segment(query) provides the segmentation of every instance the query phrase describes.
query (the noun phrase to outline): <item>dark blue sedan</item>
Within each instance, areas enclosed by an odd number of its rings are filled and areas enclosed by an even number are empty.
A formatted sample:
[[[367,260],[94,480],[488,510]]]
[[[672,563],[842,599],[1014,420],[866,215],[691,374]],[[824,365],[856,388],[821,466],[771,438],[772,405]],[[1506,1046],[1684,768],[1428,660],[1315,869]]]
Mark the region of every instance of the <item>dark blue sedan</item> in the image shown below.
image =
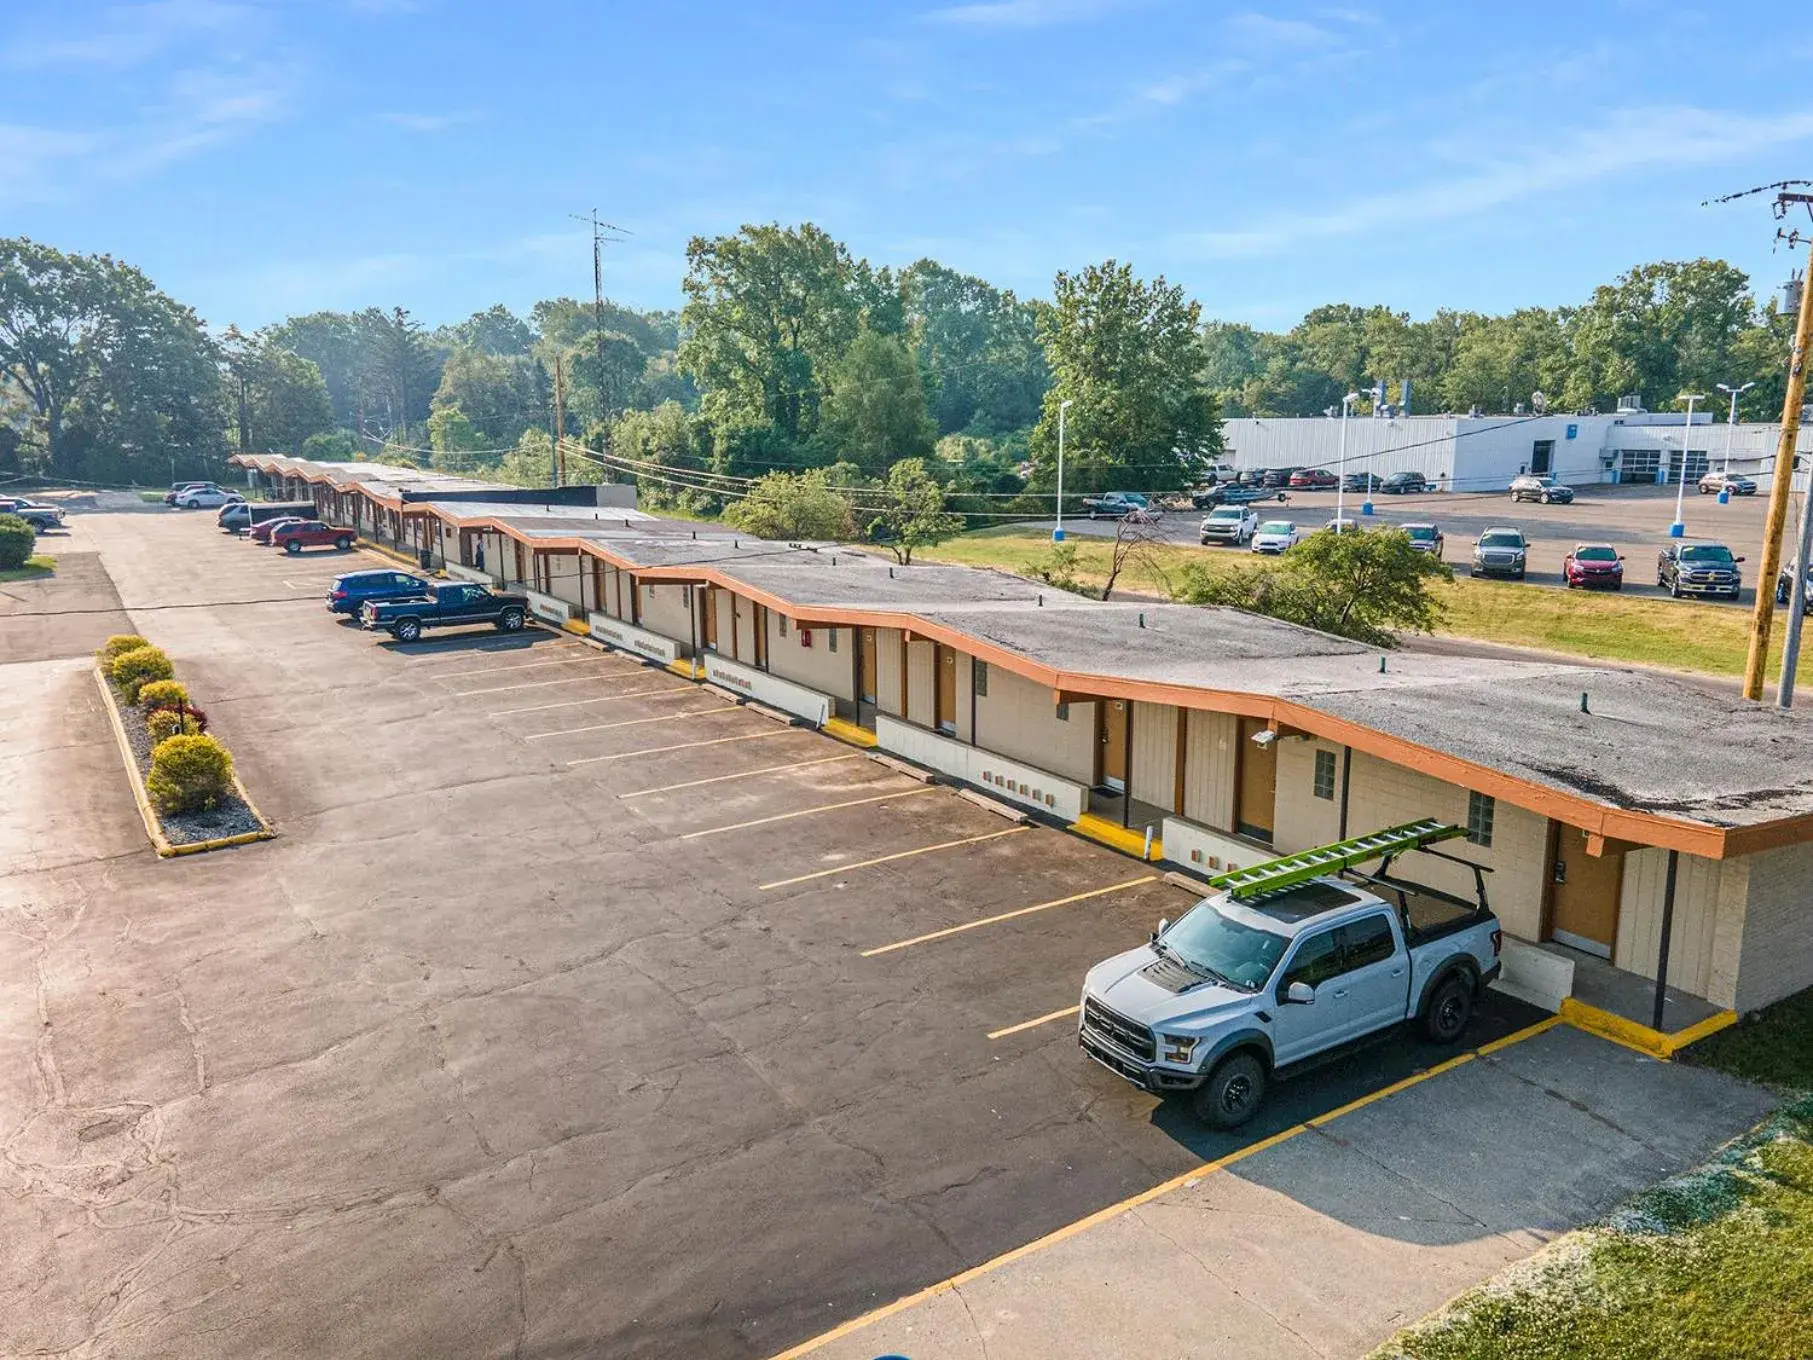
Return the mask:
[[[430,590],[429,582],[420,577],[395,570],[368,570],[341,575],[334,579],[326,599],[327,608],[331,613],[357,616],[361,605],[368,601],[382,601],[422,595]]]

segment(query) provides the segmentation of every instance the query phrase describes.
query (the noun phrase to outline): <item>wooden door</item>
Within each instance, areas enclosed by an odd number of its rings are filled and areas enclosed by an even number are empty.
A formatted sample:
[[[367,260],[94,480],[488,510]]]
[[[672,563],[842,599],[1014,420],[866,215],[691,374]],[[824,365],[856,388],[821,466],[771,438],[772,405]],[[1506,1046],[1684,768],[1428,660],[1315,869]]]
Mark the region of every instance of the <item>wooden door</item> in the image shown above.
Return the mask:
[[[768,610],[766,606],[758,604],[753,607],[753,619],[755,662],[758,669],[768,670]]]
[[[860,702],[872,705],[877,703],[878,645],[876,630],[872,628],[861,628],[859,634],[859,683],[858,690]]]
[[[953,735],[956,730],[956,654],[954,650],[938,644],[935,648],[936,679],[934,720],[938,731]]]
[[[701,630],[702,645],[705,650],[717,651],[717,587],[707,585],[703,591]]]
[[[1124,790],[1127,764],[1127,732],[1128,700],[1104,700],[1096,704],[1098,727],[1098,747],[1100,755],[1099,783],[1116,790]]]
[[[1261,747],[1252,740],[1253,736],[1266,729],[1267,723],[1262,719],[1242,718],[1239,723],[1237,755],[1238,774],[1235,819],[1237,833],[1268,843],[1272,840],[1275,821],[1276,777],[1276,743]]]
[[[1608,847],[1602,856],[1588,855],[1584,837],[1577,828],[1559,827],[1551,870],[1551,937],[1559,943],[1610,959],[1616,937],[1624,860],[1623,850]]]

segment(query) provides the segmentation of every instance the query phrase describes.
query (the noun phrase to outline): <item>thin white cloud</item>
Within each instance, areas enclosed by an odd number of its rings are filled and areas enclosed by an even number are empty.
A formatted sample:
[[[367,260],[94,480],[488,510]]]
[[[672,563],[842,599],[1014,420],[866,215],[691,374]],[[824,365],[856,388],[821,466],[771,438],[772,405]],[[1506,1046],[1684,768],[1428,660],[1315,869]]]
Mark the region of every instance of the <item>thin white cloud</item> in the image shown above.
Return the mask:
[[[106,10],[81,32],[55,35],[43,31],[21,35],[3,51],[5,64],[18,69],[86,68],[117,72],[139,66],[169,51],[200,39],[236,34],[256,22],[257,15],[246,5],[218,0],[152,0],[142,4],[117,6]]]
[[[1627,175],[1637,170],[1719,164],[1769,149],[1813,139],[1813,112],[1757,117],[1691,107],[1629,109],[1616,112],[1606,122],[1559,144],[1509,161],[1478,157],[1490,167],[1477,173],[1376,194],[1362,195],[1327,210],[1277,213],[1228,230],[1189,233],[1176,238],[1179,245],[1209,258],[1237,258],[1281,254],[1315,241],[1432,224],[1473,216],[1545,193]]]
[[[380,115],[384,121],[409,131],[424,134],[432,134],[477,122],[481,115],[475,111],[465,111],[442,114],[400,111],[392,111]]]
[[[1090,21],[1127,6],[1128,0],[984,0],[978,3],[961,4],[932,10],[923,16],[928,22],[980,29],[1034,29]]]

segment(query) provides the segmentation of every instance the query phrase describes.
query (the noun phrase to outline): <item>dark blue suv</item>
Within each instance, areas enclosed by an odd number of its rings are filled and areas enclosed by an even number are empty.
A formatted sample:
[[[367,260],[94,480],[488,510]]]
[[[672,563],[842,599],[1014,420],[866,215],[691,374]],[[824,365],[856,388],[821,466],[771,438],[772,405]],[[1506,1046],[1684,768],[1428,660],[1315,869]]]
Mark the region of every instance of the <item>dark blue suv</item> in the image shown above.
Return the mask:
[[[327,608],[331,613],[357,616],[362,604],[368,601],[383,601],[427,594],[430,588],[429,583],[422,578],[405,572],[390,570],[368,570],[341,575],[334,579],[326,599]]]

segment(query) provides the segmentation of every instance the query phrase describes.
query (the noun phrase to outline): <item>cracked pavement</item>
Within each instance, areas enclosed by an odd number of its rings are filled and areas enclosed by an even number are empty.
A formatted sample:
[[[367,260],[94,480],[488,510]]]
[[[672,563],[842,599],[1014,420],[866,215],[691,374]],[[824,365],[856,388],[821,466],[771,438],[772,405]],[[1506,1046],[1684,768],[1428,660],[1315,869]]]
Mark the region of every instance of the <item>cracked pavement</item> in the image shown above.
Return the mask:
[[[1072,1004],[1083,967],[1137,939],[1185,899],[1162,881],[871,960],[861,950],[1128,878],[1128,860],[1046,828],[762,892],[758,884],[999,829],[999,819],[943,790],[684,842],[682,835],[903,788],[910,782],[842,748],[744,712],[681,715],[655,691],[663,675],[552,635],[467,634],[399,648],[332,622],[319,603],[328,578],[371,562],[327,553],[290,560],[216,534],[209,515],[71,515],[71,577],[0,605],[0,1258],[0,1357],[407,1355],[764,1357],[1445,1057],[1406,1039],[1287,1086],[1242,1140],[1213,1135],[1083,1060],[1062,1022],[989,1042],[987,1032]],[[1282,1354],[1339,1353],[1372,1316],[1300,1269],[1299,1222],[1335,1222],[1371,1246],[1368,1260],[1424,1279],[1430,1242],[1473,1269],[1597,1207],[1624,1181],[1697,1155],[1713,1123],[1749,1122],[1743,1093],[1721,1092],[1717,1121],[1685,1097],[1660,1129],[1620,1102],[1622,1071],[1549,1071],[1524,1044],[1489,1065],[1516,1102],[1474,1110],[1463,1068],[1106,1224],[1154,1274],[1089,1328],[1051,1312],[1004,1323],[1006,1275],[985,1276],[952,1300],[970,1315],[946,1354],[1012,1356],[1041,1334],[1063,1356],[1119,1315],[1152,1316],[1151,1282],[1190,1269],[1234,1317],[1269,1316]],[[147,846],[88,666],[87,650],[128,623],[169,650],[280,838],[231,851],[159,862]],[[1485,1116],[1539,1134],[1496,1169],[1475,1136]],[[1532,1017],[1508,1000],[1483,1007],[1475,1041],[1511,1031]],[[582,732],[588,698],[620,693],[610,717],[672,721]],[[1432,1104],[1411,1135],[1365,1132],[1412,1096]],[[801,768],[666,793],[665,786],[792,763]],[[760,739],[640,756],[639,750],[744,733]],[[558,700],[576,705],[513,717],[501,710]],[[584,664],[508,674],[556,655]]]

